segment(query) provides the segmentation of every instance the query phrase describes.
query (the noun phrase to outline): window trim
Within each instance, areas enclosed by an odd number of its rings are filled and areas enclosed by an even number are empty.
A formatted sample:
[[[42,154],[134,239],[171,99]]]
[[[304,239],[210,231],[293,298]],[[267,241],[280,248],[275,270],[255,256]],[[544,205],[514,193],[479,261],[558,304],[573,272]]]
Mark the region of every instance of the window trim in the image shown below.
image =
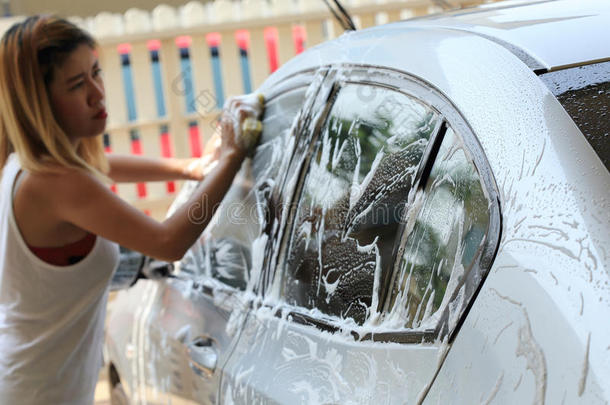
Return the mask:
[[[466,280],[459,284],[465,287],[474,285],[474,290],[469,296],[467,305],[463,307],[455,327],[449,331],[447,307],[434,330],[390,330],[377,333],[368,332],[361,336],[355,331],[350,331],[355,340],[370,340],[383,342],[410,343],[433,342],[447,337],[451,343],[459,331],[488,275],[498,250],[502,227],[502,220],[499,191],[489,163],[481,145],[469,124],[457,108],[442,91],[430,83],[403,71],[375,65],[343,64],[337,66],[326,66],[329,70],[334,69],[340,73],[333,79],[332,90],[327,99],[323,114],[318,115],[318,124],[313,133],[309,135],[309,150],[313,148],[321,133],[320,129],[327,117],[341,88],[348,84],[369,85],[387,88],[414,98],[439,114],[442,123],[446,126],[450,125],[464,145],[464,152],[476,169],[482,184],[482,188],[490,203],[489,210],[490,217],[489,224],[480,252],[470,269],[465,269]],[[280,248],[275,254],[275,259],[266,260],[262,273],[267,275],[261,292],[265,294],[267,289],[272,290],[274,285],[281,282],[283,275],[287,245],[295,225],[296,199],[301,193],[311,159],[308,155],[299,167],[299,178],[290,202],[291,211],[286,226],[281,234],[270,235],[268,247],[280,237]],[[315,326],[321,330],[336,331],[341,329],[330,315],[328,318],[315,318],[306,314],[307,308],[290,306],[287,302],[281,302],[281,306],[289,309],[290,318],[296,323]],[[434,162],[444,135],[440,126],[436,128],[430,146],[426,151],[414,182],[414,187],[425,187],[425,181]],[[383,301],[380,300],[382,311],[386,307],[389,287],[395,271],[386,285],[380,285],[380,291],[384,292]],[[394,253],[394,270],[400,259],[400,247]],[[407,239],[406,230],[401,229],[400,244]],[[454,296],[461,290],[459,288],[452,292]],[[274,262],[274,269],[269,267]],[[480,280],[475,278],[480,274]],[[473,271],[477,267],[479,271]]]
[[[307,172],[303,169],[308,167],[316,136],[320,131],[321,126],[325,121],[330,109],[334,102],[329,101],[335,97],[338,90],[335,83],[336,69],[324,67],[316,71],[316,75],[320,77],[319,86],[314,90],[315,94],[305,100],[305,104],[302,110],[303,116],[291,135],[296,137],[295,147],[289,159],[288,170],[274,190],[270,202],[270,206],[282,206],[281,201],[285,191],[289,178],[290,168],[295,167],[298,179],[293,189],[286,198],[289,208],[286,218],[286,223],[284,227],[280,227],[270,234],[266,247],[266,254],[263,266],[259,291],[262,295],[266,294],[268,288],[272,289],[275,282],[277,270],[283,266],[287,240],[284,236],[287,231],[292,231],[296,208],[294,203],[301,190],[303,179]],[[315,116],[311,113],[323,102],[324,108],[322,113]],[[279,239],[279,248],[274,255],[272,250],[273,243]],[[303,159],[299,160],[298,155],[302,155]],[[272,222],[267,225],[272,226]]]
[[[448,125],[441,113],[435,110],[439,116],[439,122],[435,129],[424,154],[422,157],[422,161],[414,179],[413,186],[414,190],[422,190],[425,186],[427,180],[429,176],[448,127]],[[411,229],[407,229],[407,224],[403,217],[398,230],[399,236],[395,242],[392,254],[394,258],[394,262],[391,272],[388,276],[387,284],[380,285],[381,296],[378,298],[382,304],[382,311],[386,314],[389,310],[389,295],[391,287],[394,283],[400,266],[402,256],[404,252]]]

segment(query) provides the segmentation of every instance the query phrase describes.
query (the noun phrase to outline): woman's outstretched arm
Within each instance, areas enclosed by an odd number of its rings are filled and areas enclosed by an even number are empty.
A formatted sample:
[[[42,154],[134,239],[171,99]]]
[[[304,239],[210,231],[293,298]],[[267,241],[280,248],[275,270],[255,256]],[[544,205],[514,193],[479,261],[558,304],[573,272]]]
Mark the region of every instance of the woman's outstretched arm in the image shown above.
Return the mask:
[[[193,244],[208,224],[214,212],[228,190],[247,152],[235,136],[247,114],[240,110],[237,103],[238,119],[232,119],[230,113],[225,113],[221,122],[222,140],[217,164],[208,174],[193,194],[189,201],[163,222],[159,222],[147,216],[124,201],[93,175],[82,171],[72,171],[61,176],[50,176],[47,182],[49,201],[48,208],[61,220],[154,258],[167,261],[179,260]]]
[[[127,182],[141,182],[158,181],[181,180],[202,180],[207,168],[212,162],[213,155],[209,154],[200,158],[188,158],[184,159],[174,158],[153,158],[141,156],[118,154],[108,154],[107,156],[110,168],[108,175],[109,178],[118,183]]]

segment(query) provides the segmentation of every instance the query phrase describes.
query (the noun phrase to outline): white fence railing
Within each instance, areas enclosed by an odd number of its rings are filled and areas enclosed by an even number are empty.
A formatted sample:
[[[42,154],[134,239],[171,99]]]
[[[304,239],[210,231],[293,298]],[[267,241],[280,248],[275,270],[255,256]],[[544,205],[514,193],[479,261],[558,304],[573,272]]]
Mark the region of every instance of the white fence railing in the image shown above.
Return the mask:
[[[106,87],[106,105],[109,115],[107,132],[104,136],[108,149],[115,152],[178,157],[199,156],[212,133],[218,110],[226,97],[255,90],[267,76],[288,60],[305,49],[341,34],[342,30],[332,17],[322,0],[244,0],[240,2],[217,0],[206,5],[193,1],[177,9],[166,5],[159,5],[151,12],[132,9],[123,14],[102,13],[90,18],[70,18],[76,23],[91,32],[100,42],[99,55]],[[351,11],[358,29],[439,11],[437,3],[430,0],[343,0],[344,5]],[[172,183],[122,184],[113,188],[124,198],[154,217],[162,219],[179,185]],[[462,7],[482,3],[478,0],[451,0],[451,6]],[[7,28],[12,21],[5,20],[0,28]]]

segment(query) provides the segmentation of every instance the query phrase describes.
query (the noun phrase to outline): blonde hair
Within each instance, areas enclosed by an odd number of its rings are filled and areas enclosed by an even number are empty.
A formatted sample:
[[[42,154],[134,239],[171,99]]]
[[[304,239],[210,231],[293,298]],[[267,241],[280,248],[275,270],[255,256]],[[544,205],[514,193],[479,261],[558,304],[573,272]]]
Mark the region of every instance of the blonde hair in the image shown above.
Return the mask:
[[[14,151],[18,156],[23,169],[36,173],[55,171],[62,168],[84,169],[103,179],[108,171],[108,165],[100,137],[86,138],[81,140],[76,150],[65,132],[58,123],[53,113],[49,95],[48,86],[53,80],[55,69],[60,67],[72,51],[84,43],[95,49],[96,42],[90,35],[73,24],[61,18],[50,16],[34,16],[14,25],[5,33],[0,42],[0,137],[0,173],[4,167],[9,155]]]

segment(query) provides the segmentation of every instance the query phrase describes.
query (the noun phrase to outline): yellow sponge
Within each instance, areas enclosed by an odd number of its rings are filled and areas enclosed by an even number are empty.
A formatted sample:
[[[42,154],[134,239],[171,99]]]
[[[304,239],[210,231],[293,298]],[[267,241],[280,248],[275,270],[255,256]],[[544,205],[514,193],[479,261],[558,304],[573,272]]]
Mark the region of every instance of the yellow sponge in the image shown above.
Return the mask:
[[[252,150],[255,147],[262,132],[263,127],[261,121],[255,118],[251,117],[247,117],[242,123],[241,134],[241,141],[244,148],[248,150]],[[264,96],[261,94],[257,94],[257,100],[260,104],[260,111],[262,111],[264,104]]]

